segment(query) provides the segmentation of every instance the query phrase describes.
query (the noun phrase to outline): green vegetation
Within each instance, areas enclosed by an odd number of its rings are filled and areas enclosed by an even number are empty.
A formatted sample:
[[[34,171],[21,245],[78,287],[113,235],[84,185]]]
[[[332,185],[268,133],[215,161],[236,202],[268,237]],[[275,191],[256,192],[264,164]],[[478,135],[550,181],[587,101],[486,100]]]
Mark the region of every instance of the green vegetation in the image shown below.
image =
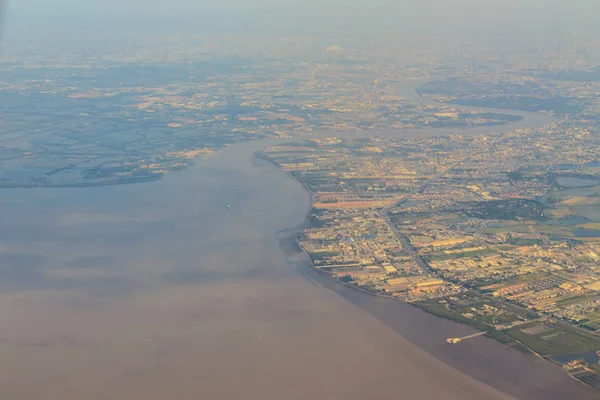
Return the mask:
[[[600,338],[599,338],[563,324],[553,324],[546,322],[534,322],[529,324],[520,326],[506,331],[507,334],[521,342],[536,352],[546,356],[553,355],[580,354],[600,350]]]
[[[540,221],[545,219],[544,213],[545,205],[537,201],[525,199],[505,199],[503,200],[496,200],[473,203],[471,208],[465,211],[466,215],[473,217],[484,219],[497,219],[510,221],[523,219]]]
[[[482,230],[483,233],[495,234],[502,233],[531,233],[529,227],[526,225],[508,225],[505,227],[489,227]]]
[[[546,278],[549,276],[547,273],[530,273],[526,274],[517,275],[503,280],[490,281],[477,285],[479,288],[495,284],[501,284],[501,287],[506,287],[518,284],[523,284],[532,283],[539,280]]]
[[[426,261],[450,260],[455,259],[468,258],[477,257],[481,257],[495,253],[491,250],[487,248],[480,250],[448,254],[442,251],[438,251],[422,255],[422,258]]]
[[[595,292],[591,294],[587,294],[569,297],[564,298],[557,301],[557,305],[564,307],[570,305],[584,302],[590,300],[594,300],[598,298],[598,296]]]
[[[584,322],[581,326],[581,327],[589,330],[592,331],[600,330],[600,321],[599,321],[595,320],[597,321],[592,321]]]
[[[330,257],[334,256],[338,254],[337,252],[327,251],[323,251],[321,252],[313,252],[309,253],[309,256],[313,262],[316,262],[321,261],[329,257]]]
[[[600,338],[564,324],[535,321],[526,323],[504,330],[494,328],[507,323],[513,323],[522,319],[522,314],[526,313],[527,317],[531,318],[536,316],[524,310],[507,305],[480,298],[470,298],[470,301],[458,302],[446,298],[429,300],[413,303],[418,307],[435,315],[468,325],[480,330],[487,331],[487,335],[503,343],[510,343],[518,341],[535,352],[547,356],[554,355],[581,354],[593,351],[600,350]],[[512,347],[525,351],[524,347],[515,342]]]
[[[439,304],[439,298],[425,301],[413,303],[416,306],[432,314],[457,322],[471,326],[482,331],[487,331],[486,335],[497,340],[502,343],[509,343],[513,341],[511,337],[489,325],[485,323],[465,317],[447,307],[447,304]]]
[[[509,241],[510,244],[517,246],[528,246],[539,245],[543,244],[543,241],[539,239],[525,238],[511,238]]]

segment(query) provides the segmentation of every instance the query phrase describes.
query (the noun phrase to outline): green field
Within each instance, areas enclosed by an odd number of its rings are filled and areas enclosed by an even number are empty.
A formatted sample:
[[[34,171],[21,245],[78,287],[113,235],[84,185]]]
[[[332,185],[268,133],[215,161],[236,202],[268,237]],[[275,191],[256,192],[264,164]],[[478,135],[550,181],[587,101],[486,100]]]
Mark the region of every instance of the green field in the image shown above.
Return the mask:
[[[458,259],[467,258],[480,257],[495,253],[495,252],[487,248],[486,249],[474,251],[458,253],[451,254],[447,254],[442,251],[438,251],[425,254],[421,255],[425,261],[438,261]]]
[[[593,331],[600,330],[600,311],[595,311],[586,315],[586,319],[590,320],[584,323],[583,322],[582,327]]]
[[[490,227],[486,228],[481,232],[486,233],[494,234],[507,232],[510,233],[531,233],[527,225],[510,225],[506,227]]]
[[[583,327],[592,331],[600,330],[600,320],[594,320],[592,321],[586,322],[581,325]]]
[[[421,302],[413,303],[416,306],[434,315],[445,318],[464,324],[471,326],[482,331],[486,331],[488,336],[502,343],[509,343],[513,341],[511,337],[483,322],[476,320],[467,318],[454,311],[447,308],[445,304],[440,304],[438,299],[434,299]]]
[[[560,226],[540,225],[536,225],[536,230],[540,233],[552,236],[556,236],[571,237],[573,236],[572,231],[573,226]]]
[[[337,252],[329,251],[322,251],[320,252],[310,252],[309,255],[310,259],[314,262],[322,261],[323,260],[329,257],[330,257],[338,255],[338,253]]]
[[[575,296],[564,298],[560,300],[557,301],[557,305],[561,307],[566,307],[566,306],[578,303],[582,303],[588,300],[594,300],[598,297],[596,293],[591,293],[593,294],[587,294]]]
[[[483,297],[479,297],[474,291],[468,294],[441,299],[436,299],[419,302],[415,305],[435,315],[473,326],[475,328],[487,332],[487,335],[503,343],[520,342],[535,352],[544,356],[557,355],[580,354],[600,350],[600,338],[577,328],[562,323],[533,321],[504,330],[498,330],[494,327],[507,323],[513,323],[520,320],[524,317],[530,320],[537,318],[532,312]],[[492,310],[484,305],[493,307],[498,310]],[[468,317],[463,314],[471,314],[473,317]]]
[[[487,286],[498,283],[498,284],[502,285],[493,290],[498,290],[499,288],[506,287],[518,284],[531,283],[547,278],[549,275],[545,273],[529,273],[527,274],[518,275],[499,281],[482,283],[481,287]]]
[[[542,323],[534,322],[529,324],[520,326],[506,331],[507,334],[521,342],[536,352],[545,356],[552,355],[580,354],[600,350],[600,338],[587,334],[576,329],[565,325],[551,324],[542,325]],[[542,332],[530,334],[525,332],[528,328],[535,329],[539,328]]]

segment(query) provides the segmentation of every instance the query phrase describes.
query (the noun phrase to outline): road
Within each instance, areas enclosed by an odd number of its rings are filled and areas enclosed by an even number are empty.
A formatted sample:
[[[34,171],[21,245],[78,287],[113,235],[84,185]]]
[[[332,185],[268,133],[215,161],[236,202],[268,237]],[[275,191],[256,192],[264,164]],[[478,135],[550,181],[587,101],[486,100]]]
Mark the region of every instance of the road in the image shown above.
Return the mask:
[[[407,235],[399,231],[391,221],[387,213],[382,217],[391,231],[396,235],[400,242],[404,251],[408,254],[416,265],[421,268],[424,273],[427,274],[431,273],[432,271],[430,267],[422,258],[411,244]]]
[[[432,272],[430,266],[425,262],[412,245],[407,235],[399,231],[392,222],[389,216],[389,211],[401,205],[412,198],[415,194],[423,192],[428,186],[444,176],[448,172],[467,159],[472,156],[488,150],[487,148],[483,150],[477,150],[469,153],[423,183],[405,195],[397,202],[379,211],[379,215],[383,220],[391,231],[396,235],[400,242],[404,251],[408,254],[416,265],[422,269],[425,274],[428,274]]]

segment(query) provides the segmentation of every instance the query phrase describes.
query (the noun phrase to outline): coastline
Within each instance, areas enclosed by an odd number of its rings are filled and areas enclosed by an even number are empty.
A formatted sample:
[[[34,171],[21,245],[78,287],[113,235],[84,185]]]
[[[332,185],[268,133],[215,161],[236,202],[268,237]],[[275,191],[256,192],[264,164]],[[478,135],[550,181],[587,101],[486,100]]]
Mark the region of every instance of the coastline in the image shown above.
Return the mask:
[[[96,249],[98,241],[106,245],[97,249],[99,259],[120,268],[105,270],[110,279],[86,277],[71,284],[86,291],[81,300],[93,306],[82,311],[61,305],[48,309],[65,330],[77,340],[94,338],[96,346],[124,354],[136,345],[136,357],[155,346],[172,360],[185,359],[187,363],[172,382],[192,371],[208,377],[205,381],[193,375],[188,382],[208,391],[221,377],[212,371],[235,371],[241,360],[240,380],[244,389],[274,393],[273,381],[288,379],[285,389],[296,388],[293,382],[318,388],[320,378],[339,388],[352,373],[366,368],[383,377],[392,370],[395,381],[380,380],[387,387],[417,386],[418,374],[402,384],[400,377],[416,363],[424,380],[452,377],[438,383],[441,390],[455,390],[469,380],[524,400],[561,400],[570,396],[583,400],[592,399],[560,369],[545,361],[531,360],[487,338],[476,338],[458,346],[449,346],[444,339],[472,334],[472,328],[425,312],[409,304],[353,287],[314,267],[296,241],[296,235],[309,227],[314,194],[293,175],[255,155],[266,146],[328,135],[369,136],[443,135],[463,130],[438,128],[351,132],[307,132],[307,136],[262,139],[228,147],[223,153],[176,173],[168,174],[151,185],[116,185],[104,188],[46,190],[42,188],[6,193],[4,208],[12,216],[11,204],[29,203],[33,206],[22,213],[31,220],[48,218],[42,240],[50,233],[61,239],[57,264],[64,265],[69,261],[59,258],[72,252],[71,242],[85,250]],[[79,323],[103,308],[86,294],[93,289],[119,299],[115,309],[107,309],[104,321],[135,332],[125,339],[118,329],[112,337],[96,326]],[[157,385],[174,366],[150,352],[146,358],[131,358],[131,368],[153,366],[155,375],[143,375],[143,387]],[[6,235],[24,237],[28,251],[36,251],[16,216],[13,225],[5,224]],[[32,346],[18,347],[23,359],[45,356]],[[330,370],[339,362],[351,365],[335,381]],[[26,343],[45,343],[47,333],[42,329]],[[68,345],[58,341],[61,360],[70,358]],[[312,361],[326,366],[321,370],[316,365],[311,374],[299,375]],[[212,398],[223,398],[222,385],[214,385]],[[391,340],[378,347],[368,342],[387,336]],[[274,377],[269,365],[279,365],[280,377]],[[102,371],[84,372],[82,377],[101,376]],[[443,364],[445,372],[436,376],[435,364]],[[253,381],[265,379],[265,389],[255,387]],[[118,295],[136,297],[135,306],[127,305],[127,298]],[[94,289],[92,282],[108,285],[106,289]],[[31,233],[40,231],[38,222],[32,222]],[[279,357],[296,348],[302,353]],[[175,332],[160,333],[169,326],[176,326]],[[161,384],[153,389],[158,393],[169,387]],[[393,360],[387,365],[382,354],[389,354]],[[264,371],[254,360],[266,360]],[[405,352],[406,347],[424,350],[413,353]],[[477,129],[464,130],[467,135],[481,132]],[[45,285],[58,284],[43,276]],[[37,251],[43,253],[51,247],[43,245]],[[187,311],[178,320],[174,317],[183,310]],[[114,359],[105,357],[111,368]],[[65,200],[73,197],[71,208]],[[232,356],[223,355],[233,348]],[[435,359],[433,364],[423,358]]]
[[[457,346],[447,346],[446,337],[459,337],[474,333],[472,328],[433,316],[408,305],[355,290],[312,267],[295,244],[292,227],[305,229],[311,205],[310,197],[294,177],[253,156],[256,151],[285,140],[269,139],[227,147],[218,156],[152,184],[83,189],[37,189],[3,192],[3,243],[41,257],[25,262],[36,262],[35,275],[22,275],[17,267],[3,273],[3,285],[14,290],[2,293],[8,331],[2,336],[12,353],[3,359],[9,375],[0,379],[0,394],[18,393],[6,398],[63,398],[64,384],[45,386],[48,362],[68,381],[95,381],[79,388],[78,397],[85,398],[97,389],[120,398],[129,388],[128,397],[165,398],[182,386],[214,398],[234,398],[247,393],[263,398],[305,398],[318,393],[328,398],[371,398],[376,387],[381,398],[403,393],[411,398],[561,400],[569,396],[584,400],[596,398],[549,363],[529,360],[488,339],[475,338]],[[440,135],[440,131],[395,131],[387,132],[397,137],[409,134]],[[28,343],[52,343],[52,351],[44,352]],[[288,234],[288,258],[278,241]],[[53,315],[57,330],[48,330],[47,315]],[[79,359],[95,360],[80,369]],[[25,319],[40,327],[29,330]],[[23,256],[16,255],[13,261],[23,263]],[[36,306],[22,308],[23,300]],[[236,385],[223,385],[234,377]]]
[[[104,181],[87,182],[83,181],[50,184],[42,183],[10,183],[0,184],[0,190],[19,189],[51,189],[88,188],[133,185],[134,184],[160,181],[179,172],[191,169],[202,162],[216,156],[226,148],[238,144],[268,141],[286,142],[310,139],[314,137],[327,137],[343,135],[349,137],[392,137],[410,135],[430,135],[424,132],[435,132],[430,136],[446,135],[459,132],[467,134],[478,133],[493,133],[536,126],[541,126],[557,120],[555,116],[537,112],[506,109],[498,109],[487,107],[461,106],[450,103],[443,103],[424,98],[415,90],[420,82],[403,82],[398,89],[399,94],[410,101],[434,106],[459,107],[466,110],[481,111],[505,114],[519,117],[519,120],[476,126],[465,125],[461,126],[440,126],[389,128],[381,127],[374,129],[336,130],[331,128],[317,129],[294,136],[285,137],[277,136],[249,137],[245,140],[221,145],[213,150],[210,155],[191,159],[187,165],[171,169],[164,173],[148,175],[137,178],[111,179]],[[533,122],[532,119],[541,119],[537,122]]]
[[[408,333],[394,318],[398,314],[410,309],[409,314],[423,313],[419,319],[423,319],[423,315],[443,321],[446,326],[455,328],[451,332],[460,332],[460,336],[471,335],[484,332],[485,338],[476,339],[484,346],[490,344],[496,354],[500,348],[511,353],[513,359],[521,358],[540,370],[553,370],[579,387],[587,389],[592,393],[597,394],[596,390],[571,376],[558,365],[537,353],[517,340],[517,344],[523,347],[523,350],[509,346],[493,336],[487,331],[482,331],[466,321],[461,321],[442,315],[437,314],[417,304],[407,303],[399,299],[367,290],[344,282],[334,277],[328,272],[315,267],[308,254],[298,241],[299,235],[313,226],[309,218],[313,208],[313,193],[291,173],[283,171],[269,159],[261,156],[260,151],[256,151],[254,157],[265,162],[284,174],[305,190],[310,197],[310,205],[302,222],[294,227],[276,233],[280,249],[288,256],[288,261],[304,279],[313,284],[334,292],[354,304],[365,310],[396,331],[410,342],[442,362],[502,392],[517,398],[531,400],[561,399],[570,394],[566,391],[549,397],[546,393],[539,397],[541,393],[525,387],[525,398],[519,387],[497,381],[494,374],[481,373],[490,364],[484,363],[466,365],[456,358],[457,350],[460,351],[460,346],[448,344],[445,340],[434,343],[427,343]],[[376,303],[386,302],[386,312],[377,312],[368,299],[374,299]],[[394,307],[396,312],[387,312]],[[518,374],[514,374],[513,379],[518,379]]]

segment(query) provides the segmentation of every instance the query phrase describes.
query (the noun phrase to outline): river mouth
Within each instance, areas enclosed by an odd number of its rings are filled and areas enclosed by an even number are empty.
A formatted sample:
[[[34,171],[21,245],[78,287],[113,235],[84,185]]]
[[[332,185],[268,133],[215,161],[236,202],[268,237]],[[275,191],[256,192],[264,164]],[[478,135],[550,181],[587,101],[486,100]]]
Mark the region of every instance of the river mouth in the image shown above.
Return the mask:
[[[3,265],[0,269],[0,314],[3,318],[0,353],[0,397],[10,400],[27,398],[64,399],[67,392],[74,398],[197,398],[199,393],[210,398],[333,398],[356,399],[404,395],[420,399],[507,399],[500,391],[521,399],[597,398],[550,363],[528,359],[482,336],[453,347],[445,339],[473,332],[470,328],[434,317],[408,305],[356,291],[310,267],[293,246],[294,227],[305,220],[311,198],[302,186],[268,163],[254,159],[254,153],[264,147],[297,139],[264,139],[234,145],[187,170],[174,173],[157,182],[120,186],[68,189],[20,189],[2,190],[0,240]],[[358,132],[352,135],[435,135],[457,133],[451,130]],[[286,254],[281,251],[280,235],[287,235]],[[335,136],[342,132],[324,132],[316,135]]]

